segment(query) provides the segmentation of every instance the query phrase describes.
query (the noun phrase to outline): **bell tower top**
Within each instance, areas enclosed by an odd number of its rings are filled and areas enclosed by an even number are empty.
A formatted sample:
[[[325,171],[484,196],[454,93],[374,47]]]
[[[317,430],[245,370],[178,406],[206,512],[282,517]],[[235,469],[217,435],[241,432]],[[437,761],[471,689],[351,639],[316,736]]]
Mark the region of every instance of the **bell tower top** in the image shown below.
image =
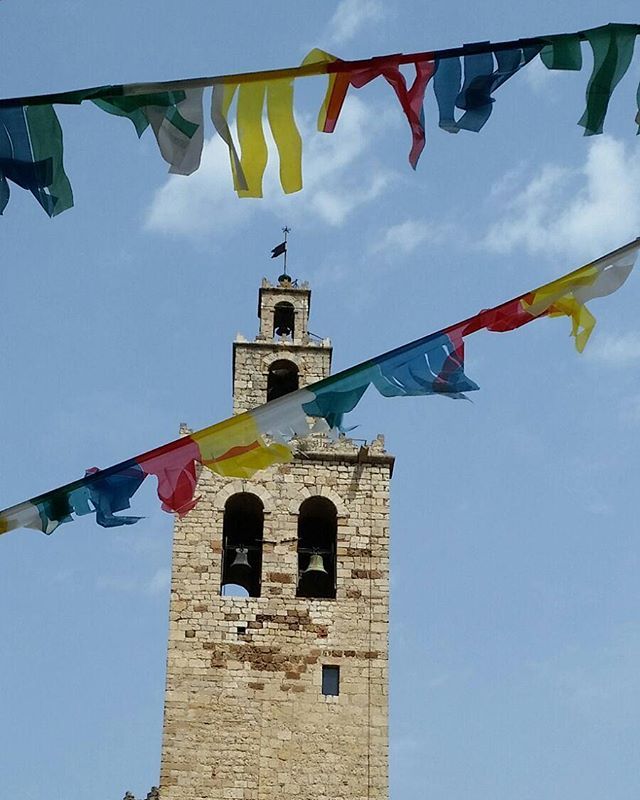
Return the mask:
[[[275,284],[263,277],[259,291],[258,303],[259,331],[254,340],[249,341],[239,333],[234,343],[233,376],[234,414],[243,412],[328,376],[330,372],[332,348],[330,340],[317,337],[309,331],[309,319],[311,303],[311,290],[307,282],[299,283],[286,273],[281,274]]]
[[[276,285],[273,285],[264,277],[259,291],[258,314],[261,323],[256,341],[287,341],[297,344],[307,343],[309,339],[308,323],[310,310],[311,292],[308,283],[298,284],[297,280],[292,280],[290,276],[284,274],[279,277]]]

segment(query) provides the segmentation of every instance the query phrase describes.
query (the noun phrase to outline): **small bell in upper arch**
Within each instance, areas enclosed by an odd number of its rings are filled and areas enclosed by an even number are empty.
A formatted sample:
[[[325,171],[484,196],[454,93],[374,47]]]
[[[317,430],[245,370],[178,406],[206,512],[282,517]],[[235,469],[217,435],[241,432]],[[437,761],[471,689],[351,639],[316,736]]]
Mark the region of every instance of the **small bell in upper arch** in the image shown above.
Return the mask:
[[[236,549],[234,560],[229,567],[229,571],[239,570],[243,571],[252,569],[248,559],[248,553],[247,548],[241,546]]]

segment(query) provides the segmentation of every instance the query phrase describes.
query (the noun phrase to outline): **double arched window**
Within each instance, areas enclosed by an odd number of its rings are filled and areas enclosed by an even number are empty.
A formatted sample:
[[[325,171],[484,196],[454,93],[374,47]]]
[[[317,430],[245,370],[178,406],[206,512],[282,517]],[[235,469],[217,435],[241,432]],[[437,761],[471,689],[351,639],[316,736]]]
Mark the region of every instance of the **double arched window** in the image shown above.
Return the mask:
[[[259,497],[249,492],[240,492],[229,497],[224,506],[221,591],[222,596],[260,597],[261,587],[263,552],[264,506]],[[299,507],[297,534],[297,570],[296,597],[330,599],[336,597],[337,557],[337,511],[335,505],[325,497],[313,496],[304,501]]]
[[[223,523],[223,548],[221,594],[227,596],[242,596],[259,597],[261,586],[263,530],[264,526],[264,507],[262,501],[253,493],[239,493],[230,497],[225,504]]]

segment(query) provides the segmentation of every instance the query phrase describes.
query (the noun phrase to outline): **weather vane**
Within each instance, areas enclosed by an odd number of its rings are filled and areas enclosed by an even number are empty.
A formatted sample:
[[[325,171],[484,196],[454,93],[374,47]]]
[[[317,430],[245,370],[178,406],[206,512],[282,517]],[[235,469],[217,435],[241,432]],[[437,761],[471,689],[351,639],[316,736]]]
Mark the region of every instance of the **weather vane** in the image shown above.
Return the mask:
[[[283,275],[288,278],[287,269],[287,238],[288,234],[292,229],[285,225],[282,229],[282,231],[284,234],[284,241],[282,242],[272,249],[271,254],[271,258],[277,257],[281,255],[284,255]]]

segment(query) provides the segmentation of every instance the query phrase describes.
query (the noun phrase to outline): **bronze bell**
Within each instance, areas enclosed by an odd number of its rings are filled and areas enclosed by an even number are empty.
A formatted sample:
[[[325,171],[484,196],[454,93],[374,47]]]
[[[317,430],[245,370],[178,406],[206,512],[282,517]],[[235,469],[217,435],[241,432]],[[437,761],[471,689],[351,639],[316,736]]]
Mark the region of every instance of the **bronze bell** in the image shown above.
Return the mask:
[[[234,560],[229,567],[230,571],[240,570],[242,571],[251,569],[248,559],[247,552],[248,554],[247,548],[241,546],[236,549]]]
[[[320,553],[315,553],[310,556],[308,567],[301,573],[306,576],[308,573],[312,573],[328,575],[327,570],[325,569],[323,557]]]
[[[298,596],[319,598],[332,596],[330,582],[330,576],[325,567],[323,556],[319,553],[311,553],[307,567],[300,574],[298,589]]]

